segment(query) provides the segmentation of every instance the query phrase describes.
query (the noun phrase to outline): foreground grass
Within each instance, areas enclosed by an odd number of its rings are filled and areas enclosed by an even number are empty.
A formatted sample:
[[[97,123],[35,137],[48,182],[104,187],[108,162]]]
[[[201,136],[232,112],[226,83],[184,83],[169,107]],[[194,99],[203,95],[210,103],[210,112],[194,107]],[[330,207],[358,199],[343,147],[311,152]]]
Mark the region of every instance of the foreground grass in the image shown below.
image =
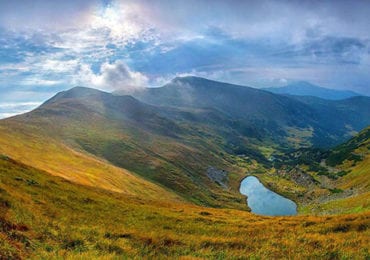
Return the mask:
[[[166,202],[148,199],[143,196],[136,196],[106,191],[78,185],[6,158],[0,158],[0,258],[79,258],[88,259],[97,258],[110,259],[119,257],[136,258],[229,258],[291,258],[362,259],[370,257],[368,249],[370,245],[370,213],[324,217],[307,216],[274,218],[257,216],[244,211],[221,209],[204,208],[181,202]]]

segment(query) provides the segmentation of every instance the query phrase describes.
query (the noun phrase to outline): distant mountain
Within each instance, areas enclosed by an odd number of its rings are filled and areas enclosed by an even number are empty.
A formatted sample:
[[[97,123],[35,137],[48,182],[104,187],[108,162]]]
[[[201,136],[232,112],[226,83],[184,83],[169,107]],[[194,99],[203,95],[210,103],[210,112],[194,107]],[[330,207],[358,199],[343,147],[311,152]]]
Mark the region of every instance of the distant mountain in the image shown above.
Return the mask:
[[[302,144],[313,144],[320,147],[336,145],[351,137],[351,131],[359,131],[370,124],[370,97],[354,97],[348,100],[329,101],[318,98],[312,98],[308,102],[308,98],[298,99],[301,97],[279,95],[266,91],[248,87],[219,82],[197,77],[179,77],[162,87],[158,88],[149,88],[131,94],[143,102],[157,106],[198,109],[211,108],[216,110],[221,114],[251,128],[252,127],[265,138],[269,137],[280,144],[285,140]]]
[[[355,92],[347,90],[337,90],[325,88],[316,85],[310,84],[312,83],[301,81],[303,82],[298,82],[294,83],[281,87],[274,87],[264,88],[264,90],[272,92],[278,94],[285,94],[301,96],[312,96],[330,100],[339,100],[361,95]]]

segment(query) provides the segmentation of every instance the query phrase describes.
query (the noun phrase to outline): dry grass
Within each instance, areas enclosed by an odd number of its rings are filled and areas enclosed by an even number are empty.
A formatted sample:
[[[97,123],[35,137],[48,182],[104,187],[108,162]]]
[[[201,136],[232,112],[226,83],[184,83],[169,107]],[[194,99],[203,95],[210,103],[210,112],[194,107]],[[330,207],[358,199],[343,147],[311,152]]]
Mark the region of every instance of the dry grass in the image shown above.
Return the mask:
[[[149,181],[147,181],[124,169],[116,167],[106,162],[101,159],[72,149],[65,145],[61,142],[51,138],[37,134],[33,134],[32,131],[18,131],[14,129],[23,129],[21,128],[13,127],[11,132],[8,127],[0,126],[0,153],[8,156],[18,161],[45,171],[53,175],[62,177],[73,182],[94,187],[96,187],[130,195],[140,195],[149,197],[155,199],[178,200],[181,198]]]
[[[8,159],[0,159],[0,237],[0,253],[3,257],[56,258],[102,259],[127,258],[181,258],[185,259],[208,258],[230,259],[253,258],[271,259],[280,258],[365,259],[369,257],[370,233],[370,213],[323,217],[308,216],[290,217],[269,217],[257,216],[244,211],[206,208],[178,202],[152,200],[143,196],[131,196],[74,184],[62,179],[23,165]]]

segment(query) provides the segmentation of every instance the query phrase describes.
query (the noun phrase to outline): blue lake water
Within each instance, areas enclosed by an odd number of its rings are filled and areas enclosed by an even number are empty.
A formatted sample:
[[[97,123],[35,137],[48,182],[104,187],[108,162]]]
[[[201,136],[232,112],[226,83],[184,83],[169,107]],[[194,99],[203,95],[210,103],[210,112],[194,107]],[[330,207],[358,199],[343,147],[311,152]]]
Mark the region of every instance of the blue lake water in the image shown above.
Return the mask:
[[[266,188],[257,178],[253,176],[249,176],[242,181],[240,188],[240,193],[247,196],[247,204],[251,209],[253,213],[261,215],[276,216],[280,216],[297,215],[297,208],[296,204],[292,201]]]

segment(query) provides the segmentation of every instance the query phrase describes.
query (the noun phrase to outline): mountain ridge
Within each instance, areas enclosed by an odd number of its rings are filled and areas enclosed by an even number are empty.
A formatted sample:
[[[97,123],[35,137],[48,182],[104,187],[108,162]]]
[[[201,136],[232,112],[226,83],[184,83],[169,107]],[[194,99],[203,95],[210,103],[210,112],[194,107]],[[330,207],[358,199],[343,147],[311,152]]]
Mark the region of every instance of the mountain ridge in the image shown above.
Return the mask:
[[[280,87],[273,87],[261,88],[264,90],[269,91],[273,93],[280,94],[284,94],[300,96],[312,96],[330,100],[341,100],[352,97],[357,96],[362,96],[362,95],[353,91],[347,90],[340,90],[321,87],[310,83],[305,81],[301,81],[293,83]]]
[[[362,105],[365,115],[358,119],[353,115],[349,117],[345,111],[338,108],[352,105],[345,100],[339,100],[337,105],[325,105],[324,111],[318,111],[315,105],[326,101],[320,101],[320,100],[308,102],[300,97],[292,97],[275,94],[267,91],[231,84],[213,81],[197,77],[179,77],[160,88],[150,88],[132,93],[133,96],[143,102],[158,106],[170,106],[192,108],[206,108],[211,107],[216,109],[237,120],[242,120],[251,124],[258,125],[262,128],[272,131],[272,136],[279,132],[281,137],[285,138],[286,132],[285,126],[292,126],[309,129],[311,126],[322,127],[327,120],[324,116],[326,111],[331,114],[339,111],[343,115],[336,126],[341,131],[341,135],[346,135],[346,138],[337,137],[333,139],[335,133],[329,125],[324,131],[332,131],[325,139],[314,135],[312,138],[316,140],[316,144],[327,141],[326,146],[335,145],[351,136],[346,134],[346,125],[356,124],[355,131],[359,131],[370,123],[366,118],[370,116],[366,111],[370,111],[370,97],[365,97],[360,100],[364,101]],[[353,120],[353,123],[345,123],[343,122]]]

